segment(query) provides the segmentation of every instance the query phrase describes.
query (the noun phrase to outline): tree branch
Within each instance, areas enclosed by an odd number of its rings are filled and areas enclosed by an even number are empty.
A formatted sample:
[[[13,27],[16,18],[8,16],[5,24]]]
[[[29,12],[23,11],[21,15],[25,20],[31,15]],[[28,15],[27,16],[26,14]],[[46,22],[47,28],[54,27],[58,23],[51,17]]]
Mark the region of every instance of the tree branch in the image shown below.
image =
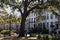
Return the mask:
[[[19,10],[21,14],[23,14],[21,9],[19,9],[21,8],[17,6],[17,7]]]
[[[37,5],[33,7],[29,10],[26,12],[28,13],[34,9],[37,8],[38,5]]]
[[[38,5],[35,6],[31,8],[31,9],[27,11],[26,17],[30,14],[30,10],[31,11],[36,8],[37,8]]]
[[[55,15],[59,17],[60,17],[60,15],[56,12],[53,10],[51,10],[53,13]]]
[[[30,0],[28,3],[28,5],[33,1]]]
[[[32,2],[37,0],[30,0],[28,3],[28,5]]]
[[[21,8],[20,10],[20,6],[11,5],[11,4],[10,5],[15,7],[13,8],[18,8],[18,10],[19,10],[21,14],[23,14]]]
[[[15,7],[13,8],[18,8],[21,14],[22,14],[22,9],[21,11],[20,6],[16,5],[10,1],[9,0],[9,5]]]

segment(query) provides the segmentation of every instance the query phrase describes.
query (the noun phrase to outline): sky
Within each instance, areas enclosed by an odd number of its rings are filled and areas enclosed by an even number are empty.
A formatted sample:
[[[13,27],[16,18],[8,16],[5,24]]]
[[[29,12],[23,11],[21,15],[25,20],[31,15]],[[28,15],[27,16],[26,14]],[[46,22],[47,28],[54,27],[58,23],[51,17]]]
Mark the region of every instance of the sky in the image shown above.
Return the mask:
[[[8,6],[9,7],[5,8],[7,12],[8,13],[13,14],[11,8],[12,10],[12,8]],[[20,16],[21,15],[19,11],[15,10],[14,13],[15,15]]]

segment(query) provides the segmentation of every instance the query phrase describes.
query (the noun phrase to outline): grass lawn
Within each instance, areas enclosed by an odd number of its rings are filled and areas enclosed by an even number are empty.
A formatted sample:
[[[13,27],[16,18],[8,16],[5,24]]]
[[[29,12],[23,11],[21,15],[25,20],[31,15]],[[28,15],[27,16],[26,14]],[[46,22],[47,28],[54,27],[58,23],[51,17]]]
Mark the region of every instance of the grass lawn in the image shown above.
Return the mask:
[[[37,36],[36,34],[33,34],[32,37],[25,37],[17,38],[15,37],[11,38],[13,37],[9,38],[0,38],[0,40],[39,40],[37,39],[42,40],[60,40],[60,38],[54,37],[50,35],[46,36],[41,34]]]

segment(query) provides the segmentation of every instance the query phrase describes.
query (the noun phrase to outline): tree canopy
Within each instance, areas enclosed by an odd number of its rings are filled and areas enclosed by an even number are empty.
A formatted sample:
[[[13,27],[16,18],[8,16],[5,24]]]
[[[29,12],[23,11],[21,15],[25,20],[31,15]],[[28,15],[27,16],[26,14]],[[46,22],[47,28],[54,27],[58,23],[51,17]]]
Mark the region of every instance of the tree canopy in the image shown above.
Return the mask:
[[[25,23],[27,17],[30,13],[32,10],[39,9],[40,13],[42,10],[50,10],[54,11],[55,9],[55,8],[60,10],[60,0],[45,0],[47,1],[43,0],[21,0],[19,3],[19,0],[0,0],[0,7],[2,8],[8,5],[10,5],[12,8],[12,10],[18,9],[18,10],[21,14],[21,20],[20,33],[19,32],[20,35],[18,36],[24,36]],[[59,16],[58,14],[57,16]],[[56,13],[55,12],[55,14],[56,14]]]

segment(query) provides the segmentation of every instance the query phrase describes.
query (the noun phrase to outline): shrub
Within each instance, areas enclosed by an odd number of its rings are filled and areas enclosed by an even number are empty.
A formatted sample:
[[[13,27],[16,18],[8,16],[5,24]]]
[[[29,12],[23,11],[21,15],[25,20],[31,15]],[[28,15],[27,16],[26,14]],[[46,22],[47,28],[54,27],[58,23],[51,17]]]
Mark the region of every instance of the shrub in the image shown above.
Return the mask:
[[[0,33],[2,30],[4,29],[0,29]]]
[[[2,30],[0,33],[3,34],[9,34],[10,32],[10,30]]]
[[[57,38],[57,40],[60,40],[60,38]]]
[[[52,40],[57,40],[57,38],[52,38]]]
[[[40,39],[41,37],[41,35],[37,35],[39,36],[36,38]]]
[[[42,39],[43,37],[43,35],[39,35],[41,36]]]
[[[30,36],[35,37],[36,37],[36,34],[33,34]]]
[[[42,38],[45,40],[49,40],[48,36],[46,36]]]

